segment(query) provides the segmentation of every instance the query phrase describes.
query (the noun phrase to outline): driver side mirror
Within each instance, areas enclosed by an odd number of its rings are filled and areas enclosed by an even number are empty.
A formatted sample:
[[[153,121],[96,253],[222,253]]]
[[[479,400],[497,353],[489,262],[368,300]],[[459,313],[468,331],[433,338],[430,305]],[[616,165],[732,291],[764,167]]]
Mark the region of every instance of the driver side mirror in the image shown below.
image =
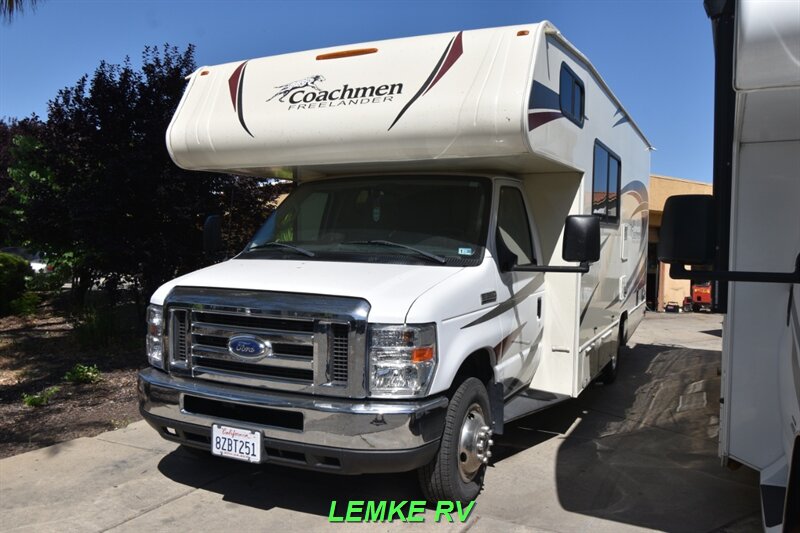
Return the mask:
[[[794,271],[790,272],[737,271],[719,270],[687,270],[685,265],[714,265],[717,234],[714,199],[711,195],[681,195],[669,197],[665,202],[659,239],[658,260],[670,264],[670,275],[673,279],[773,283],[793,284],[800,283],[800,253],[795,257]]]
[[[714,212],[713,197],[709,195],[680,195],[667,198],[664,207],[659,237],[658,252],[658,259],[663,262],[671,264],[676,263],[694,265],[708,265],[714,263],[715,237]]]
[[[562,257],[565,261],[581,263],[577,266],[517,265],[513,262],[510,270],[532,272],[587,273],[590,269],[589,264],[597,261],[600,257],[600,218],[595,215],[571,215],[566,217],[564,227],[564,235],[562,249]],[[505,265],[504,258],[504,253],[499,240],[498,245],[498,254],[501,267]]]
[[[571,215],[566,218],[562,251],[562,258],[567,262],[592,263],[598,261],[600,257],[600,218],[595,215]]]

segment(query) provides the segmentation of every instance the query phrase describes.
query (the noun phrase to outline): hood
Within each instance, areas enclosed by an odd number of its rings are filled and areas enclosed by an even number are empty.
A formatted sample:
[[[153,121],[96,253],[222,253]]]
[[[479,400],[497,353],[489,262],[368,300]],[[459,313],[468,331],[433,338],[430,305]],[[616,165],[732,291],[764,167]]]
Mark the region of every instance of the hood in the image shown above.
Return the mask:
[[[253,259],[233,259],[184,275],[161,286],[151,298],[151,303],[161,305],[171,290],[176,286],[189,287],[224,288],[340,296],[362,298],[371,304],[369,322],[403,323],[410,307],[419,296],[438,284],[461,271],[464,267],[442,267],[436,266],[363,263]]]

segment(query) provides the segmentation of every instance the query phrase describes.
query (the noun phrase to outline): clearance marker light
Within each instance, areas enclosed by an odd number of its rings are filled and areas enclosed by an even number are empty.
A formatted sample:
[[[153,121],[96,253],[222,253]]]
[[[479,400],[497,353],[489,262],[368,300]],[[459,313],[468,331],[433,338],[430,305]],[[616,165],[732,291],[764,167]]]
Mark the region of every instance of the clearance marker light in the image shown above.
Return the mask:
[[[202,72],[201,70],[200,76],[205,76],[209,74],[209,71],[207,70],[203,70]]]
[[[316,60],[322,60],[335,59],[355,56],[371,54],[378,52],[378,48],[365,48],[361,49],[357,49],[347,50],[323,54],[316,56]]]
[[[527,30],[519,30],[516,35],[519,36],[525,36],[529,34],[529,31]]]

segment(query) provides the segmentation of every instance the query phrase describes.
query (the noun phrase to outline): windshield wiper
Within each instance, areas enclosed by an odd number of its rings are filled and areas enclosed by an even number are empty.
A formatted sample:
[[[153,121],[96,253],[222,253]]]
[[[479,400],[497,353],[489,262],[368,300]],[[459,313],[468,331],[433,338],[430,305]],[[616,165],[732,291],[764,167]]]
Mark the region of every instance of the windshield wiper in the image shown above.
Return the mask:
[[[248,252],[253,250],[265,248],[274,246],[279,247],[290,249],[309,257],[314,257],[316,254],[313,252],[304,248],[290,244],[274,241],[272,241],[254,245],[247,249]]]
[[[360,241],[348,241],[340,243],[342,244],[361,244],[378,245],[396,247],[406,249],[414,252],[428,259],[441,264],[445,264],[446,260],[444,257],[436,255],[414,247],[403,244],[385,240],[364,240]]]

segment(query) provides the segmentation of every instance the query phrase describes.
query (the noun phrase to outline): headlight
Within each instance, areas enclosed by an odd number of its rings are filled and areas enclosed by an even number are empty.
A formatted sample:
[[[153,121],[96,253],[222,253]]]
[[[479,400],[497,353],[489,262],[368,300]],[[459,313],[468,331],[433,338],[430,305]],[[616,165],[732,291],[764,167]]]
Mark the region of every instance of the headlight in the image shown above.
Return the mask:
[[[164,328],[163,319],[163,306],[151,305],[147,309],[147,332],[146,343],[148,360],[151,365],[160,368],[164,369],[163,356],[164,352],[163,347],[163,332]]]
[[[369,344],[369,383],[371,396],[402,397],[422,396],[426,395],[436,363],[436,324],[414,325],[377,325],[370,325]]]

